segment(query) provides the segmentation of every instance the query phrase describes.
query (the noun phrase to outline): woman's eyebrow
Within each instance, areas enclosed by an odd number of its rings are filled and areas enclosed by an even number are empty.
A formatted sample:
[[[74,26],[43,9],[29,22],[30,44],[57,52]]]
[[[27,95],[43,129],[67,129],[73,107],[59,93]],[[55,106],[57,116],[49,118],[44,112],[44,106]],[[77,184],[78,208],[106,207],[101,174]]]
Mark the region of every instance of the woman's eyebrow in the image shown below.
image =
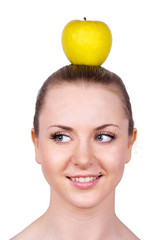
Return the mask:
[[[60,128],[64,130],[71,131],[73,131],[73,128],[67,126],[61,125],[52,125],[48,127],[48,129],[52,127],[55,127]],[[114,124],[110,124],[112,123],[108,124],[105,124],[100,126],[94,129],[96,130],[100,130],[107,127],[111,127],[111,126],[119,128],[119,126]]]
[[[96,130],[100,130],[104,128],[112,126],[115,127],[119,128],[119,126],[115,124],[110,124],[112,123],[108,124],[105,124],[100,126],[94,129]]]
[[[73,131],[73,128],[67,126],[61,125],[52,125],[48,127],[48,129],[52,127],[55,127],[60,128],[64,130],[71,131]]]

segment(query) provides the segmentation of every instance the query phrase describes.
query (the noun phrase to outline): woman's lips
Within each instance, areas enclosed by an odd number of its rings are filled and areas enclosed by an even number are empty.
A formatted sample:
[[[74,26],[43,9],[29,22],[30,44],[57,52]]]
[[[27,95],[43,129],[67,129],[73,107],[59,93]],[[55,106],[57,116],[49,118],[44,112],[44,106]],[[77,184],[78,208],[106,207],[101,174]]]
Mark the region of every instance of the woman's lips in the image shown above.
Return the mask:
[[[76,175],[76,176],[67,177],[70,183],[74,186],[81,189],[88,189],[94,186],[98,183],[102,176],[103,175],[90,175],[84,176],[80,175]]]

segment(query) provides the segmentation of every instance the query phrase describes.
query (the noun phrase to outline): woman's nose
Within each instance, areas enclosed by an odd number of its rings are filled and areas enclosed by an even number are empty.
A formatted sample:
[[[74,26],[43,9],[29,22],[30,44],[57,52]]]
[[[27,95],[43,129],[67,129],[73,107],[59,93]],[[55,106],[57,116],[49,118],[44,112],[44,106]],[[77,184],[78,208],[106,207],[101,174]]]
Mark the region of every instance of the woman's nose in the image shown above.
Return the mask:
[[[75,148],[74,153],[72,157],[72,160],[73,164],[77,166],[82,169],[86,169],[93,164],[94,159],[93,156],[92,149],[90,145],[91,144],[85,143],[77,143],[77,146]]]

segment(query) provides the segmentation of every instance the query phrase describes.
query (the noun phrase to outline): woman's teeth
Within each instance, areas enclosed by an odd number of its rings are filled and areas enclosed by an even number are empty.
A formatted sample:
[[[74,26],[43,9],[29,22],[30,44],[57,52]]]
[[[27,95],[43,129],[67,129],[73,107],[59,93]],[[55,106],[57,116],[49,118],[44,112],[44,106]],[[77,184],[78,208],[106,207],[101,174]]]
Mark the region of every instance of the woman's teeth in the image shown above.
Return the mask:
[[[69,178],[73,181],[79,182],[83,183],[86,182],[90,182],[100,177],[98,176],[96,177],[83,177]]]

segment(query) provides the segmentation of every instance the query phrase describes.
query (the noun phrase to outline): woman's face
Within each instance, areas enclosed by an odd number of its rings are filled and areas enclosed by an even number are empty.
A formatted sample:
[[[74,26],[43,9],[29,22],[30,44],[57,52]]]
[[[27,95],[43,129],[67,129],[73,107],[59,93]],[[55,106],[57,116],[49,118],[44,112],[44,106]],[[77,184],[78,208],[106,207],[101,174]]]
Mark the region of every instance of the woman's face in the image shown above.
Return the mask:
[[[65,83],[52,88],[48,91],[44,106],[41,112],[39,122],[39,134],[36,139],[32,133],[35,145],[36,157],[37,162],[41,164],[44,175],[51,188],[52,193],[62,201],[80,207],[85,208],[95,206],[107,198],[109,194],[114,193],[115,188],[121,179],[124,170],[124,166],[130,159],[132,145],[135,139],[135,131],[131,139],[128,135],[128,120],[125,115],[121,101],[118,95],[103,87],[98,85],[92,85],[88,86],[83,84],[79,85]]]

